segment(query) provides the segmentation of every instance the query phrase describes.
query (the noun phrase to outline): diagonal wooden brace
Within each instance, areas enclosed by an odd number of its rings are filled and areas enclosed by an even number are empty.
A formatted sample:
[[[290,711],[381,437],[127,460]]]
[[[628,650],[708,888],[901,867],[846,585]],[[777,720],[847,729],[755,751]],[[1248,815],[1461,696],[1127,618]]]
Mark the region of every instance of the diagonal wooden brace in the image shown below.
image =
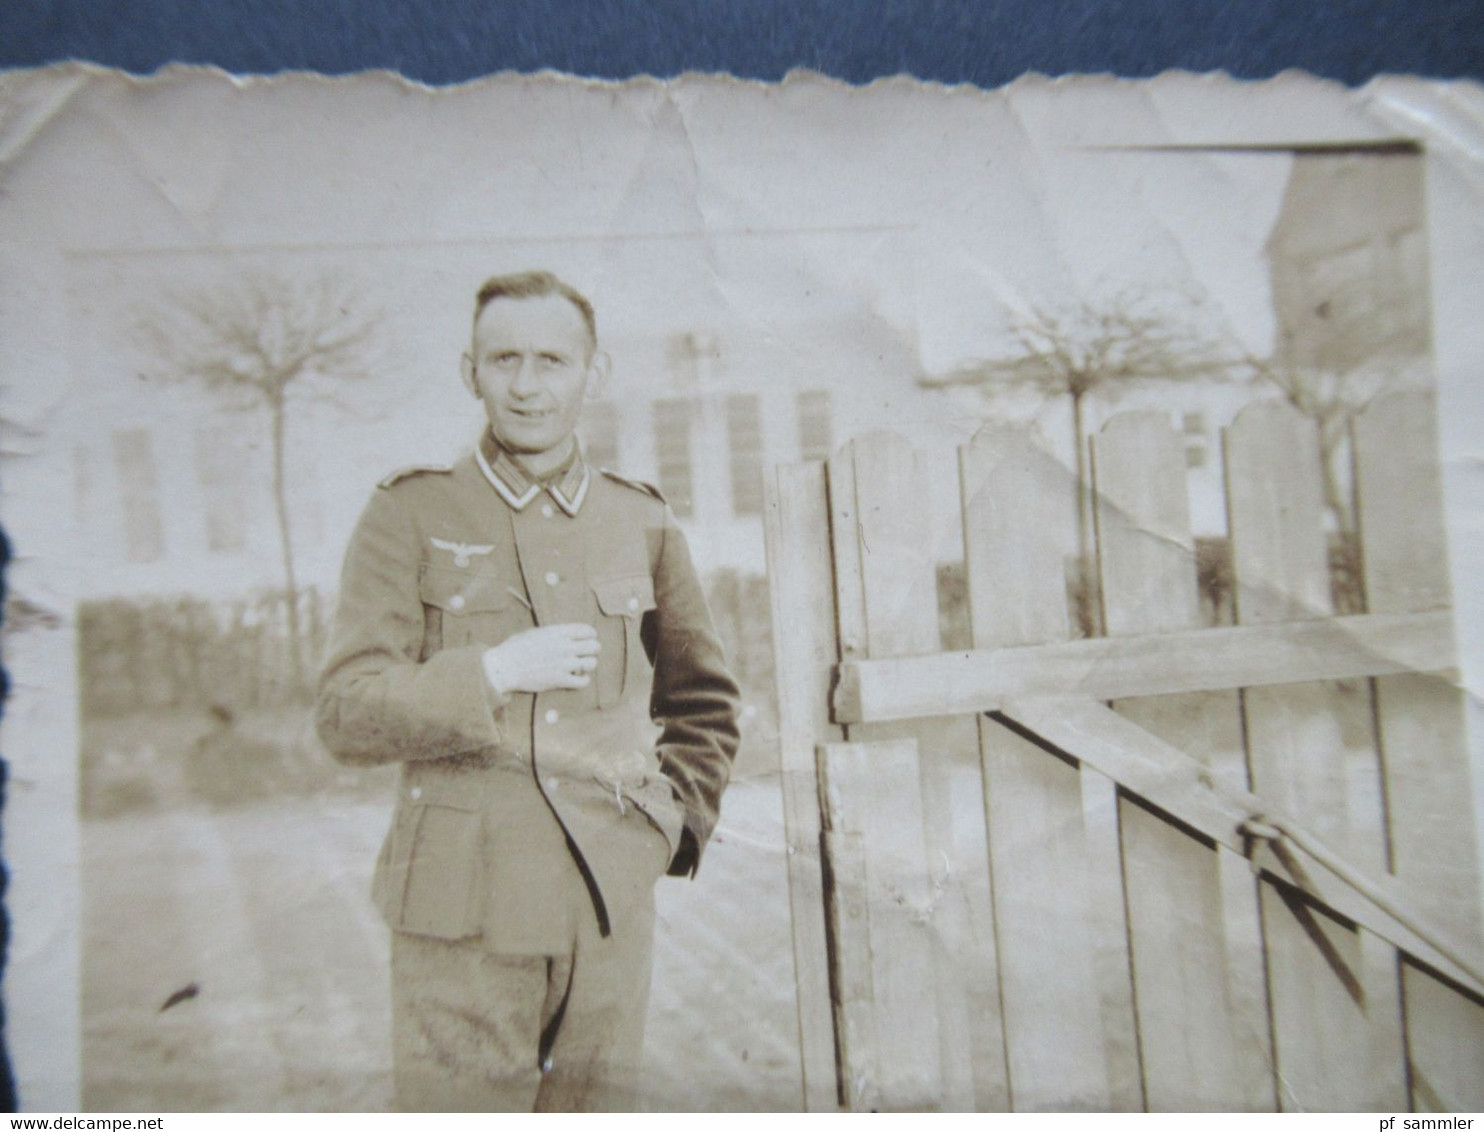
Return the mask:
[[[1298,888],[1345,919],[1363,927],[1476,996],[1484,997],[1480,959],[1446,938],[1411,908],[1395,877],[1371,875],[1347,863],[1297,821],[1279,813],[1258,796],[1223,783],[1201,763],[1098,702],[1080,697],[1038,697],[1007,700],[994,718],[1042,744],[1096,768],[1127,791],[1214,841],[1250,857],[1255,868]]]

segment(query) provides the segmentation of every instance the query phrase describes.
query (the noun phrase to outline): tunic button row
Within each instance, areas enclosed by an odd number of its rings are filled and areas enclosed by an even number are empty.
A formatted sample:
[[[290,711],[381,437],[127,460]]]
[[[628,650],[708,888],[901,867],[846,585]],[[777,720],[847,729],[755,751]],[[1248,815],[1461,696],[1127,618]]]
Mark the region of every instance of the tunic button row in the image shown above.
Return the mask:
[[[550,503],[546,503],[541,508],[541,515],[546,518],[552,518],[554,515],[554,509]]]
[[[630,611],[637,611],[639,607],[639,601],[637,597],[630,597],[627,602],[627,606]]]
[[[465,606],[466,602],[463,594],[455,594],[450,598],[449,603],[450,609],[456,612],[462,610]]]
[[[559,575],[553,571],[549,571],[544,576],[545,583],[549,586],[555,586],[559,583],[560,579]]]
[[[548,792],[554,792],[558,789],[559,781],[555,776],[548,776],[545,780],[545,785]]]
[[[560,718],[559,713],[556,709],[549,709],[545,712],[544,719],[547,724],[556,724]]]
[[[408,793],[411,800],[416,801],[420,799],[422,795],[422,791],[420,787],[413,786]]]

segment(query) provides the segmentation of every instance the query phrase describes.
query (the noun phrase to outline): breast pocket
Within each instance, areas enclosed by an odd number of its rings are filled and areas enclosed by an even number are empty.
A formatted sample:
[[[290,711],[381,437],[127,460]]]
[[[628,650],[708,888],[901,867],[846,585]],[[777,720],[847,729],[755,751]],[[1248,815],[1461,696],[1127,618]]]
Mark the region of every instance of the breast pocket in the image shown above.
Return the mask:
[[[425,612],[425,656],[445,648],[473,644],[495,645],[508,637],[533,625],[530,611],[504,576],[425,564],[421,568],[419,582],[420,594]]]
[[[597,695],[599,708],[611,707],[621,700],[627,688],[648,680],[651,669],[640,638],[640,628],[643,616],[656,607],[652,577],[646,573],[595,581],[592,587],[601,616],[598,628],[602,654],[597,674]]]

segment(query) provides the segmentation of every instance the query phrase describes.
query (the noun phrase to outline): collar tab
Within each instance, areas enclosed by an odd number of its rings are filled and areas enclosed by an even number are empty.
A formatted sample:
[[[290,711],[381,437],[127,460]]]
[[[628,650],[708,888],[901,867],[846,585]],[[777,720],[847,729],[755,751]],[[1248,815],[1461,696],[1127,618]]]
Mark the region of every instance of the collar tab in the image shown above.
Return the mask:
[[[587,494],[591,476],[579,442],[575,446],[574,453],[564,469],[547,483],[532,478],[513,456],[501,447],[491,432],[486,431],[475,451],[476,461],[481,471],[500,496],[513,510],[521,511],[544,489],[565,513],[574,517],[578,514]]]

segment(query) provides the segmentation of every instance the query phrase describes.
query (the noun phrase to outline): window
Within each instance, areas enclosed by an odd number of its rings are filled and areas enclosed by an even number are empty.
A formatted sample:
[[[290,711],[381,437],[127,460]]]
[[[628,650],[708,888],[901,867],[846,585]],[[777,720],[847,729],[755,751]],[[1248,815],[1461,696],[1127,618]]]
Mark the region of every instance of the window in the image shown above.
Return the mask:
[[[666,344],[666,366],[677,386],[683,389],[690,389],[708,384],[721,362],[721,348],[717,334],[701,331],[671,335]]]
[[[609,402],[589,402],[584,406],[582,416],[582,432],[584,455],[590,467],[619,470],[618,418],[615,406]]]
[[[117,429],[112,436],[112,452],[119,483],[121,516],[125,539],[125,552],[129,562],[157,562],[164,554],[164,534],[158,498],[158,487],[149,431],[142,428]]]
[[[1182,417],[1182,430],[1186,436],[1203,436],[1206,431],[1205,414],[1199,411],[1184,413]]]
[[[207,544],[209,551],[230,553],[243,550],[246,545],[245,495],[241,481],[242,453],[236,449],[229,431],[218,427],[204,426],[197,429],[195,435],[195,463],[204,501]]]
[[[829,399],[829,391],[800,391],[797,400],[797,407],[801,458],[807,460],[825,460],[834,452]]]
[[[726,415],[733,513],[738,516],[760,515],[763,509],[762,486],[762,438],[760,400],[757,394],[730,395],[726,401]]]
[[[691,448],[691,403],[684,399],[661,399],[654,402],[654,423],[658,485],[677,516],[684,518],[692,517],[694,511]]]

